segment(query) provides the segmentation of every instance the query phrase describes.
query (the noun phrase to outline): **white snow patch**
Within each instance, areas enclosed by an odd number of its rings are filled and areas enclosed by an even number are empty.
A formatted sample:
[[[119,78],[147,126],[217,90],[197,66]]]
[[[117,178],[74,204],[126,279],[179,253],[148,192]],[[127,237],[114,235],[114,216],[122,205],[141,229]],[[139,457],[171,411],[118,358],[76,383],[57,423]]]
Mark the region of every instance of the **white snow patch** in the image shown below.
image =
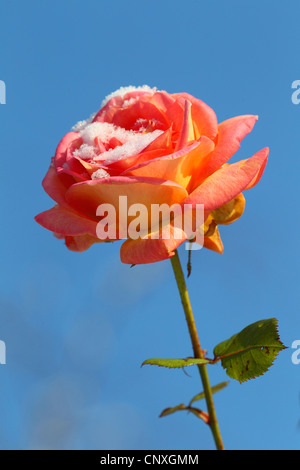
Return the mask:
[[[135,98],[131,98],[129,99],[124,101],[122,107],[125,108],[135,103],[138,100]]]
[[[106,170],[102,169],[98,169],[98,170],[94,172],[91,176],[92,181],[93,180],[105,178],[110,177],[110,175]]]
[[[100,160],[104,160],[105,165],[121,160],[121,159],[135,155],[139,153],[143,150],[154,140],[164,132],[160,130],[155,130],[155,131],[144,134],[138,132],[133,134],[131,138],[121,146],[118,146],[103,153],[98,156],[93,160],[97,161]]]
[[[85,144],[92,146],[94,146],[94,140],[97,136],[104,143],[108,143],[113,136],[123,143],[130,139],[136,132],[129,130],[129,131],[110,123],[102,122],[94,122],[85,127],[79,134]]]
[[[97,113],[93,113],[88,119],[81,121],[74,125],[71,130],[75,132],[77,132],[83,130],[86,126],[92,122]]]
[[[121,87],[117,90],[107,96],[106,97],[102,102],[101,107],[102,108],[106,105],[109,100],[117,96],[119,96],[123,98],[127,93],[132,92],[139,91],[143,91],[151,93],[155,93],[158,89],[156,87],[152,88],[147,85],[142,85],[144,86],[139,86],[137,87],[133,86]]]
[[[95,122],[88,125],[79,132],[79,136],[83,139],[83,143],[80,148],[74,151],[74,156],[77,156],[85,160],[104,161],[104,164],[108,164],[139,153],[165,131],[157,129],[152,132],[144,133],[137,131],[123,129],[110,123],[100,122]],[[110,139],[115,138],[122,144],[99,154],[99,150],[95,145],[95,138],[97,137],[105,144],[109,143]]]
[[[85,143],[83,144],[82,144],[80,148],[75,150],[73,153],[74,156],[77,156],[84,160],[94,159],[97,155],[96,149],[93,145],[89,145]]]
[[[151,132],[146,132],[148,120],[141,118],[136,121],[136,124],[140,126],[139,130],[127,130],[111,123],[103,122],[91,122],[96,114],[92,114],[88,120],[79,122],[73,129],[78,131],[79,135],[82,139],[83,143],[80,148],[74,151],[74,155],[86,160],[92,160],[96,162],[101,161],[105,164],[109,164],[139,153],[143,150],[160,135],[165,131],[158,129]],[[145,85],[140,87],[123,87],[118,90],[107,97],[102,104],[103,107],[113,96],[123,96],[132,91],[144,91],[154,93],[156,90]],[[94,142],[97,137],[102,144],[108,144],[108,150],[105,152],[102,145],[100,149]],[[110,148],[110,141],[113,138],[117,139],[120,145],[111,145],[114,148]],[[124,101],[124,106],[128,106],[135,98]],[[102,171],[98,174],[104,174]]]

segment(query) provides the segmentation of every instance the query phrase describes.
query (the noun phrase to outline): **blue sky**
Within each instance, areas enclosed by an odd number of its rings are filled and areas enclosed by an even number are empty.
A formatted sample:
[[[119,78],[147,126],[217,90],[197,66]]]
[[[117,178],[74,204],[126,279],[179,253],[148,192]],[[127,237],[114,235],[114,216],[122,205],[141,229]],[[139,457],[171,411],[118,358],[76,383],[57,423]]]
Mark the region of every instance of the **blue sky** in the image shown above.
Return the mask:
[[[215,110],[219,121],[241,114],[259,114],[259,120],[234,159],[246,158],[267,145],[271,148],[269,162],[260,185],[246,194],[246,212],[238,222],[221,230],[225,248],[223,256],[204,250],[193,253],[193,270],[188,284],[202,345],[211,355],[215,345],[251,323],[264,318],[277,317],[282,341],[289,347],[300,337],[299,296],[299,135],[300,107],[291,102],[291,83],[299,78],[299,1],[275,2],[270,0],[236,1],[153,1],[149,3],[135,1],[57,0],[2,0],[0,7],[0,79],[6,82],[6,105],[0,105],[0,145],[2,165],[1,204],[2,225],[1,230],[0,339],[7,344],[7,365],[0,365],[0,449],[211,449],[214,445],[209,430],[193,416],[182,413],[159,419],[162,408],[187,401],[202,389],[196,369],[187,376],[181,371],[139,366],[148,357],[186,357],[192,352],[170,262],[132,268],[120,263],[118,243],[95,246],[83,254],[73,253],[32,220],[36,214],[52,206],[52,200],[42,191],[41,183],[58,142],[73,124],[95,112],[105,96],[121,86],[146,84],[172,92],[187,92],[203,100]],[[241,385],[231,380],[229,387],[215,396],[215,403],[225,444],[228,449],[299,449],[300,389],[300,367],[291,362],[292,349],[284,350],[265,376]],[[219,365],[209,369],[212,384],[227,380],[226,374]],[[186,262],[187,254],[182,248],[179,255]]]

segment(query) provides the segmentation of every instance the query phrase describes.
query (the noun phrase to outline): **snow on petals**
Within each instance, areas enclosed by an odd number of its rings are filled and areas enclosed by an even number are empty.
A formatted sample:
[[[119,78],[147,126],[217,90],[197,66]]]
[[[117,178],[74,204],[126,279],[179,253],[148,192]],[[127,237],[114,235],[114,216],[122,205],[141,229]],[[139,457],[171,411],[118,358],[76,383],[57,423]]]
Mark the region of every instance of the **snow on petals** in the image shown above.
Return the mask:
[[[146,148],[150,143],[163,133],[163,131],[158,129],[147,133],[131,130],[127,130],[109,123],[103,122],[95,122],[90,124],[89,124],[79,132],[79,136],[83,139],[83,143],[80,148],[74,151],[74,155],[79,157],[85,160],[90,159],[96,162],[102,161],[105,164],[109,164],[120,160],[129,156],[136,155]],[[94,142],[97,138],[103,145],[100,150]],[[113,142],[112,146],[109,145]]]
[[[121,87],[117,90],[111,93],[102,101],[101,108],[103,108],[111,99],[115,97],[119,97],[123,98],[127,93],[136,92],[144,92],[153,94],[157,91],[156,87],[152,88],[147,85],[144,85],[136,87],[134,86]]]
[[[101,168],[100,168],[92,174],[91,179],[94,180],[99,179],[106,178],[110,177],[110,174],[105,170]]]
[[[94,113],[92,113],[88,119],[82,121],[76,122],[78,123],[74,125],[71,130],[75,132],[79,131],[83,129],[89,124],[91,123],[96,115],[95,111]]]

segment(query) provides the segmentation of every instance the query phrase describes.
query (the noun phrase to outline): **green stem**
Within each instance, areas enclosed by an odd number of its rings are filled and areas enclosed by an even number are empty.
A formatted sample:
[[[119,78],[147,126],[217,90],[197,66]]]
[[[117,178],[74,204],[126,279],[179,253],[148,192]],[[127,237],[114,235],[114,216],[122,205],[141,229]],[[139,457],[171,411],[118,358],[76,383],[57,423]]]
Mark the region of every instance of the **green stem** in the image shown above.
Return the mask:
[[[185,280],[178,254],[176,249],[175,255],[171,259],[171,261],[182,303],[191,339],[195,358],[204,358],[204,354],[201,348],[197,331],[191,305]],[[203,386],[209,417],[209,423],[215,442],[217,450],[224,450],[223,444],[218,423],[213,400],[213,396],[210,384],[206,365],[198,366]]]

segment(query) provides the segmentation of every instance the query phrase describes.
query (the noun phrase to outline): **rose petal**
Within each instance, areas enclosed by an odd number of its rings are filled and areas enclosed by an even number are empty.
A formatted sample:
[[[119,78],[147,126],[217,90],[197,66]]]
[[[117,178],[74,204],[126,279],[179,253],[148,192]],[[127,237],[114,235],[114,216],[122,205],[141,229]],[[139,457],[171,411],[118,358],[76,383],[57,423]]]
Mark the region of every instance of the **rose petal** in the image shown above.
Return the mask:
[[[82,252],[87,250],[92,245],[101,241],[97,238],[91,236],[87,234],[88,235],[70,236],[66,236],[65,239],[65,243],[68,249],[72,251],[78,252]]]
[[[77,183],[89,179],[89,173],[85,171],[80,173],[78,173],[67,168],[58,168],[56,171],[58,176],[64,175],[68,175],[73,177],[73,183]]]
[[[240,193],[247,188],[250,183],[261,173],[261,168],[265,166],[266,161],[268,157],[269,149],[265,148],[250,158],[233,164],[227,165],[223,167],[210,176],[190,194],[185,203],[194,204],[204,204],[206,210],[212,210],[217,209],[234,198]]]
[[[153,95],[149,97],[149,102],[153,104],[158,108],[165,114],[169,113],[168,112],[168,109],[172,108],[171,107],[176,101],[171,95],[164,91],[158,91],[153,94]]]
[[[195,140],[194,130],[193,127],[193,123],[191,115],[191,108],[192,106],[190,101],[186,100],[185,99],[184,115],[181,130],[176,144],[175,151],[176,151],[180,150],[184,148],[189,144],[187,143]]]
[[[124,175],[127,174],[138,177],[155,177],[164,179],[168,179],[177,183],[186,188],[188,188],[189,184],[194,173],[197,170],[200,160],[213,150],[214,144],[211,140],[203,136],[199,141],[179,151],[164,157],[158,158],[139,164],[125,172]]]
[[[139,203],[144,205],[150,214],[151,204],[161,204],[166,203],[170,205],[182,202],[188,194],[186,190],[181,186],[173,182],[154,178],[119,177],[112,177],[98,180],[88,181],[76,184],[70,187],[66,195],[67,200],[77,211],[86,213],[93,217],[95,217],[98,206],[105,203],[111,204],[116,210],[118,217],[119,213],[119,196],[127,196],[127,206],[129,207],[134,204]]]
[[[156,150],[143,151],[143,152],[120,160],[107,165],[109,171],[113,170],[114,172],[118,172],[119,175],[128,170],[128,171],[132,168],[137,166],[139,164],[161,157],[171,154],[171,149],[158,149]]]
[[[63,165],[66,161],[66,156],[68,147],[69,147],[74,140],[78,139],[78,132],[68,132],[62,139],[58,145],[55,155],[54,160],[54,164],[56,168],[58,167],[62,167]]]
[[[142,154],[146,152],[159,149],[170,150],[172,149],[172,139],[171,141],[172,135],[172,130],[173,129],[169,128],[152,141],[142,152]]]
[[[51,209],[46,211],[39,214],[35,217],[36,222],[37,222],[45,228],[54,232],[58,234],[67,235],[83,235],[88,234],[96,238],[96,229],[97,221],[92,220],[73,211],[69,210],[64,207],[59,206],[55,206]]]
[[[145,238],[141,238],[134,240],[129,239],[122,244],[120,252],[121,261],[126,264],[143,264],[161,261],[172,257],[175,253],[176,248],[183,243],[186,239],[185,233],[178,228],[174,229],[172,225],[165,226],[163,231],[160,231],[159,238],[157,239],[151,239],[150,235]],[[169,238],[164,239],[164,234],[167,230],[168,231]]]
[[[176,99],[182,98],[192,103],[191,113],[194,127],[195,137],[198,140],[202,135],[209,137],[212,141],[216,138],[218,130],[217,118],[215,113],[207,104],[200,100],[187,93],[178,93],[170,95]]]
[[[114,115],[111,122],[115,125],[123,128],[129,130],[133,127],[137,119],[146,119],[150,121],[154,120],[161,124],[158,128],[165,130],[169,128],[171,123],[167,119],[167,118],[159,109],[149,102],[144,100],[144,97],[142,97],[130,106],[126,108],[122,108],[117,110]]]
[[[238,116],[227,120],[221,123],[218,128],[218,137],[214,151],[200,162],[198,170],[198,177],[197,175],[198,184],[217,170],[231,158],[240,147],[241,140],[252,130],[254,125],[258,118],[257,116],[248,115],[244,116]]]
[[[47,194],[56,202],[64,206],[68,207],[68,204],[65,199],[65,195],[66,191],[75,181],[73,177],[67,174],[62,174],[58,175],[52,164],[48,170],[42,182],[42,185]]]
[[[247,186],[245,189],[246,190],[250,189],[256,185],[260,180],[262,176],[266,166],[267,162],[267,157],[261,166],[259,171],[253,179]]]
[[[165,115],[167,119],[170,124],[169,127],[172,125],[173,131],[180,132],[182,124],[184,113],[184,100],[182,104],[181,104],[169,94],[163,91],[159,91],[161,92],[157,92],[149,98],[149,102],[153,104],[157,108]]]

